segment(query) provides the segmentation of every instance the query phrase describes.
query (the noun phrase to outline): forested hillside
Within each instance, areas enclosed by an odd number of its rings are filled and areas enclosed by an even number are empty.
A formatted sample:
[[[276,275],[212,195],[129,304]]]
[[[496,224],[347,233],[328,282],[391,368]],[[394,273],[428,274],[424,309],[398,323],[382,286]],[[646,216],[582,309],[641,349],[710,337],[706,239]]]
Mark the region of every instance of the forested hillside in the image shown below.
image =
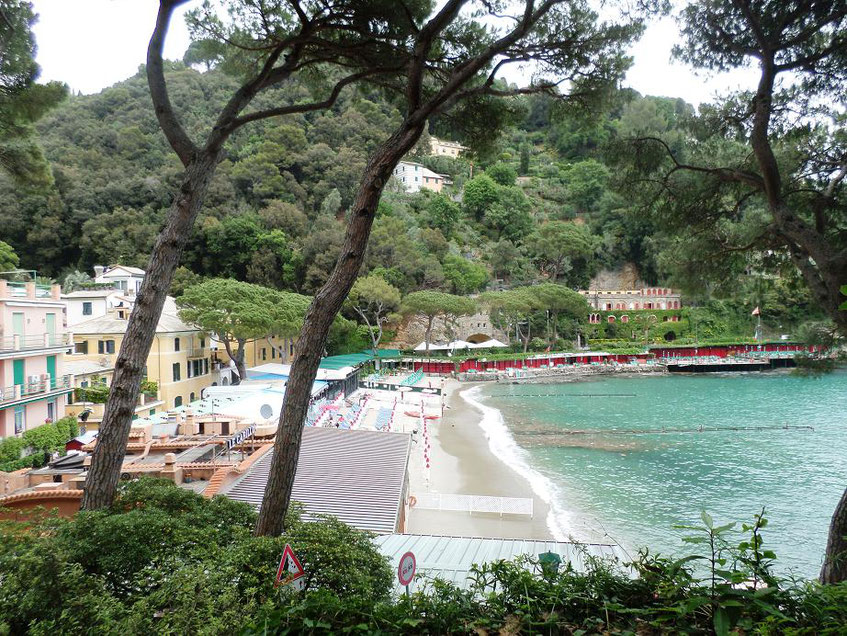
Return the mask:
[[[663,233],[659,214],[621,188],[614,159],[616,139],[650,130],[669,138],[693,116],[693,108],[679,99],[643,97],[626,90],[615,95],[606,111],[589,118],[577,117],[542,95],[514,99],[506,113],[511,122],[496,143],[475,149],[458,159],[429,156],[429,137],[425,135],[412,157],[436,172],[450,175],[454,184],[441,193],[406,194],[398,184],[390,184],[380,205],[365,266],[406,293],[420,289],[440,289],[462,295],[490,287],[550,280],[575,288],[584,287],[598,270],[634,262],[642,279],[651,284],[685,282],[691,292],[709,291],[708,281],[682,277],[677,239]],[[346,211],[370,152],[400,115],[379,93],[346,92],[332,110],[256,123],[233,136],[226,158],[218,170],[174,284],[174,293],[203,277],[221,275],[311,295],[325,280],[339,253]],[[143,267],[182,170],[155,122],[145,77],[139,74],[93,96],[71,96],[38,124],[41,144],[51,164],[55,184],[25,190],[0,175],[0,218],[4,241],[14,246],[23,266],[60,280],[72,270],[90,271],[94,264],[124,263]],[[233,79],[214,70],[204,73],[174,62],[169,74],[170,93],[190,132],[206,128],[233,86]],[[805,294],[789,275],[753,290],[787,323],[802,317],[785,314],[786,297],[793,296],[796,311],[807,312]],[[443,139],[455,139],[448,121],[435,119],[429,132]],[[282,89],[297,97],[297,85]]]

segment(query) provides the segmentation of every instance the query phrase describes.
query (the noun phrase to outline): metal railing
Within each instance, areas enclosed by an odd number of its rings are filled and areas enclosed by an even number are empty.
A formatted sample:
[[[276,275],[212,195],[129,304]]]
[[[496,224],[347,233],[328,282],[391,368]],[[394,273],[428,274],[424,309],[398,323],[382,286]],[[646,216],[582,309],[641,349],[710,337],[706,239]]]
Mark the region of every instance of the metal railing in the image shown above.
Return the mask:
[[[71,388],[72,375],[65,375],[57,377],[52,377],[46,374],[36,377],[29,378],[25,383],[6,387],[0,387],[0,403],[18,400],[37,395],[59,390]]]
[[[45,333],[44,334],[24,335],[20,335],[16,334],[9,336],[0,337],[0,352],[13,351],[21,351],[55,347],[68,346],[72,346],[72,334],[68,333],[51,334]]]
[[[509,514],[533,516],[533,499],[474,495],[429,493],[423,493],[416,496],[415,508],[422,509],[458,512],[500,514],[500,515]]]
[[[22,298],[26,298],[30,295],[27,287],[29,283],[21,281],[6,281],[6,293],[8,297]],[[40,284],[34,284],[35,298],[48,298],[52,297],[51,285]]]

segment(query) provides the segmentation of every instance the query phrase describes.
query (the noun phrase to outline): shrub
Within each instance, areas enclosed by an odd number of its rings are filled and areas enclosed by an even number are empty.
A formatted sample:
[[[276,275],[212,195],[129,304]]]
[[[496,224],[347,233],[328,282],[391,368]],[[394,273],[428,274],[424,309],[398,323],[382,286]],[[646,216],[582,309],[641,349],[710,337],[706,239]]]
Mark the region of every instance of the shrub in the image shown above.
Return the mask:
[[[79,387],[74,389],[74,398],[76,402],[89,402],[97,404],[103,404],[108,400],[109,394],[109,387],[105,385],[98,385],[86,387]]]
[[[78,435],[78,426],[76,418],[72,416],[68,416],[55,422],[42,425],[25,431],[21,437],[9,437],[0,441],[0,471],[9,472],[29,467],[45,465],[51,453],[57,452],[64,453],[66,442]]]
[[[123,484],[111,509],[81,513],[69,521],[46,515],[25,524],[0,521],[0,633],[82,633],[325,634],[357,632],[390,634],[503,633],[536,633],[839,634],[847,622],[847,583],[830,586],[781,580],[770,571],[775,556],[767,550],[761,535],[767,524],[762,513],[750,525],[717,525],[704,512],[702,525],[687,527],[695,554],[674,560],[642,552],[633,564],[621,564],[584,556],[586,571],[578,572],[565,563],[558,572],[528,557],[473,566],[466,590],[444,581],[419,579],[410,598],[389,596],[394,574],[367,535],[329,517],[307,522],[294,510],[283,537],[252,537],[256,514],[248,505],[217,497],[210,500],[165,481],[146,478]],[[306,593],[273,587],[277,564],[285,544],[290,543],[308,572]]]
[[[79,512],[71,521],[48,516],[34,523],[34,533],[13,522],[0,522],[0,633],[78,633],[96,631],[111,633],[235,633],[252,618],[286,602],[292,592],[274,587],[276,570],[285,544],[290,543],[306,569],[309,593],[321,590],[346,598],[358,597],[362,603],[388,599],[393,573],[370,541],[370,536],[329,517],[313,523],[301,520],[296,509],[288,520],[286,535],[273,538],[251,536],[257,513],[249,505],[217,496],[210,500],[163,480],[146,478],[122,484],[113,505],[109,509]]]

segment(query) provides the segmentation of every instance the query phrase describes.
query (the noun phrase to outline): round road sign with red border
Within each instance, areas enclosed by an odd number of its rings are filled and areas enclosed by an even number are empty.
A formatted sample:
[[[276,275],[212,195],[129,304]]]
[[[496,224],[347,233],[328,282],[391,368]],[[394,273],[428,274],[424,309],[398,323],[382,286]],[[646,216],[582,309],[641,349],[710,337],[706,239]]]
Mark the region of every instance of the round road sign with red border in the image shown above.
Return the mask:
[[[399,561],[398,570],[398,578],[401,585],[408,586],[413,579],[416,569],[416,560],[414,554],[410,551],[404,554]]]

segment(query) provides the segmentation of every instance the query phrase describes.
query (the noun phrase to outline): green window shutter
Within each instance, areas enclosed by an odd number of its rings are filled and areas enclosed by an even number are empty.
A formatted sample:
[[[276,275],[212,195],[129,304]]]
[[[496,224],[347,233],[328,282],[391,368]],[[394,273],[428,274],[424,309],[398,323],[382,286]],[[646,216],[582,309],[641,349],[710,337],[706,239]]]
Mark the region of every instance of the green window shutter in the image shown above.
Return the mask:
[[[13,360],[13,369],[14,385],[20,385],[24,384],[25,376],[25,362],[23,359]]]

